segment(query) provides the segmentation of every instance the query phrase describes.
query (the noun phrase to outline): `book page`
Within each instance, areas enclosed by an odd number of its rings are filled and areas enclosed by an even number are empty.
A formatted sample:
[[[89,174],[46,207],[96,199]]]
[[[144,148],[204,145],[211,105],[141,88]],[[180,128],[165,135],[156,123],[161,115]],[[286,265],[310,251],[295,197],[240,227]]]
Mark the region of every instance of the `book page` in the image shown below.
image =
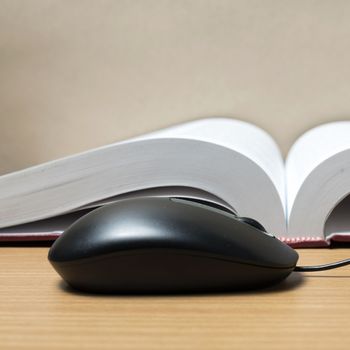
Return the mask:
[[[275,143],[267,133],[250,124],[229,119],[215,118],[195,121],[143,136],[109,145],[53,161],[0,177],[0,227],[4,228],[57,216],[112,197],[135,191],[173,186],[184,188],[198,189],[209,193],[236,210],[238,215],[252,217],[261,223],[271,233],[284,235],[286,231],[285,209],[284,172],[282,158]]]
[[[252,160],[262,168],[272,180],[280,196],[283,206],[286,202],[285,189],[284,166],[283,159],[280,151],[276,143],[268,133],[254,125],[243,121],[226,118],[206,118],[172,127],[135,138],[135,140],[157,138],[184,138],[204,141],[213,143],[236,151],[244,155]]]
[[[287,193],[287,206],[290,232],[294,235],[324,235],[324,225],[327,218],[333,208],[350,192],[349,167],[350,133],[350,124],[349,120],[322,125],[307,132],[298,139],[289,152],[286,163]]]
[[[334,209],[330,214],[325,224],[325,236],[329,236],[337,234],[338,235],[350,235],[350,196],[347,196],[339,203],[337,205]]]
[[[288,208],[291,208],[298,192],[306,177],[320,164],[328,158],[344,150],[350,149],[350,122],[346,121],[342,122],[338,122],[325,124],[310,130],[301,136],[294,144],[288,154],[286,161],[287,193]]]
[[[210,193],[193,188],[185,187],[158,187],[160,188],[155,188],[136,191],[126,193],[116,196],[103,199],[78,208],[71,212],[45,219],[5,228],[0,228],[0,237],[23,234],[35,234],[37,235],[49,233],[61,233],[82,216],[99,207],[118,202],[120,200],[144,197],[165,197],[188,198],[196,199],[226,208],[226,209],[235,213],[235,209],[221,199],[215,196]]]

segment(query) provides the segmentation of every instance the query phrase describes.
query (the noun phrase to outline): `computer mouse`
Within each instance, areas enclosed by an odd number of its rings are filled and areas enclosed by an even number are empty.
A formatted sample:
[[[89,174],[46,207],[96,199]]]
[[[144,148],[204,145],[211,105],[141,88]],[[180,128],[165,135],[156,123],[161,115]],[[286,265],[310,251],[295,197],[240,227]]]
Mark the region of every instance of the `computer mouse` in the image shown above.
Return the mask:
[[[289,275],[295,267],[298,259],[297,252],[265,231],[261,225],[252,219],[240,218],[233,212],[229,212],[227,208],[205,202],[179,198],[153,198],[126,199],[94,210],[77,220],[55,241],[49,252],[48,258],[55,269],[70,286],[82,291],[98,293],[174,293],[228,291],[262,288],[281,281]]]

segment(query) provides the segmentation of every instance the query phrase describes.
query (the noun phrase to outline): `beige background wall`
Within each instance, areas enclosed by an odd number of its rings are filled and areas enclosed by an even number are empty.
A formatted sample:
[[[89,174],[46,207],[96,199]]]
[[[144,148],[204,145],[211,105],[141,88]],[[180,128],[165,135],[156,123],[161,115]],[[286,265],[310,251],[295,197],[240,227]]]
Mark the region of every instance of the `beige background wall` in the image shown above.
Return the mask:
[[[346,119],[350,116],[350,1],[225,1],[221,0],[121,1],[28,1],[0,0],[0,174],[187,120],[210,116],[229,116],[253,122],[270,132],[285,153],[297,136],[310,127],[329,120]]]

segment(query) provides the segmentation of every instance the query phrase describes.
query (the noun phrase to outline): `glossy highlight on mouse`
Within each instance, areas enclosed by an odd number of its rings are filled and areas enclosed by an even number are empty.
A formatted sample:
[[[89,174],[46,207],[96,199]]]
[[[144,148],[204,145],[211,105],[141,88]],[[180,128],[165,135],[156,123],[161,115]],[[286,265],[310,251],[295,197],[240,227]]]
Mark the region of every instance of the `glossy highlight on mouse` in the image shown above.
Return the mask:
[[[223,208],[199,201],[180,198],[165,198],[147,197],[122,200],[94,210],[79,219],[64,232],[54,243],[50,249],[48,258],[54,268],[71,287],[87,292],[100,293],[178,293],[245,290],[266,287],[279,282],[286,278],[295,268],[298,258],[296,251],[266,232],[260,224],[251,219],[239,217]]]

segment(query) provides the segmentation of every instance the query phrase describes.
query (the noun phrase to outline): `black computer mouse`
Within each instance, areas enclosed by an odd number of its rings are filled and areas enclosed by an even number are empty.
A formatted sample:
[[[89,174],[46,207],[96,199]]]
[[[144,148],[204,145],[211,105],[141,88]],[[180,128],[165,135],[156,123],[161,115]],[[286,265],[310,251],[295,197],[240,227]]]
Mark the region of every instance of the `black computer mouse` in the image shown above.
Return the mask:
[[[298,255],[294,250],[271,235],[265,232],[262,226],[251,219],[240,218],[226,209],[205,202],[176,198],[149,198],[126,199],[94,210],[79,219],[72,225],[55,241],[50,250],[48,258],[55,269],[71,287],[84,291],[98,293],[175,293],[221,291],[230,291],[265,287],[281,281],[289,275],[296,266]]]

